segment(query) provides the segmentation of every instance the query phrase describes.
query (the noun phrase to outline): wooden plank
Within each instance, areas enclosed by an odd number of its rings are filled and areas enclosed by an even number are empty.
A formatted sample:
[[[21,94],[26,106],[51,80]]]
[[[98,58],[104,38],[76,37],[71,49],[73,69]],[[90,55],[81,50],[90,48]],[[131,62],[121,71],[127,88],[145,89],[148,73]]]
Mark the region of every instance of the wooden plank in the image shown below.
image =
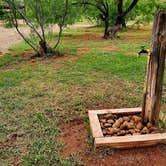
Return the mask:
[[[137,107],[139,108],[130,108],[116,109],[110,109],[96,110],[89,110],[89,112],[96,114],[100,114],[98,115],[103,114],[111,113],[122,114],[134,114],[141,113],[142,109],[143,108]]]
[[[104,137],[102,132],[99,120],[97,114],[93,112],[89,111],[89,115],[90,125],[93,137],[96,138],[100,137]]]
[[[159,119],[159,115],[160,111],[161,103],[162,90],[164,74],[165,65],[166,47],[166,10],[158,10],[155,15],[154,20],[152,37],[151,44],[151,48],[150,52],[148,56],[148,63],[146,80],[146,84],[143,101],[143,107],[142,116],[144,117],[144,121],[146,122],[150,121],[150,122],[155,124]]]
[[[131,136],[125,136],[113,137],[95,138],[95,143],[96,147],[105,147],[120,148],[128,148],[139,147],[150,146],[155,145],[161,143],[166,143],[166,133],[162,133],[158,134],[149,134],[145,135]]]

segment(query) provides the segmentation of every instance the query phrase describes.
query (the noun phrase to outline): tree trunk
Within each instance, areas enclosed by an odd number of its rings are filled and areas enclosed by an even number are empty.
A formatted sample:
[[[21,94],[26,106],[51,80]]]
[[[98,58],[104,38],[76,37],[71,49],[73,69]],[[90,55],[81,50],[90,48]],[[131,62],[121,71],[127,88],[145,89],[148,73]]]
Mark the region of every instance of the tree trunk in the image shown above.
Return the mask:
[[[123,28],[127,28],[126,22],[124,18],[123,18],[122,22],[122,26]]]
[[[109,26],[109,18],[106,18],[104,21],[105,30],[104,33],[104,37],[106,40],[109,36],[109,30],[108,32]]]
[[[39,50],[40,56],[45,56],[47,54],[48,50],[46,41],[42,40],[39,42],[40,48],[40,52]]]
[[[150,122],[154,124],[159,120],[160,107],[161,105],[162,89],[164,74],[165,63],[166,49],[166,10],[160,10],[156,12],[154,19],[153,30],[151,46],[151,51],[148,58],[147,71],[146,81],[146,85],[144,95],[142,114],[145,123],[146,122]]]
[[[115,25],[118,25],[124,27],[122,28],[126,28],[127,27],[125,19],[123,16],[119,15],[116,19]]]
[[[116,20],[115,25],[122,25],[122,27],[126,28],[126,23],[125,18],[128,13],[133,9],[139,0],[133,0],[129,7],[125,10],[127,11],[123,11],[123,0],[117,0],[117,4],[118,12]]]
[[[117,1],[118,15],[116,19],[115,25],[122,25],[122,27],[126,28],[125,16],[124,18],[123,13],[123,0],[117,0]]]

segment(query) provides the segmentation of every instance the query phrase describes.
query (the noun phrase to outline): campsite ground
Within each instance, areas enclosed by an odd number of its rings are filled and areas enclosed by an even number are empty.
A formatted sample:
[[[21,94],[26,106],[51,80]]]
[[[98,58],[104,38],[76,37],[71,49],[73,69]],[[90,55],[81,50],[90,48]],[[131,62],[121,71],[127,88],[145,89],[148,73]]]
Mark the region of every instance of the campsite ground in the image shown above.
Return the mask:
[[[112,40],[106,40],[102,39],[102,29],[97,27],[85,28],[66,30],[59,50],[63,50],[64,55],[60,57],[52,57],[44,59],[40,58],[32,59],[33,53],[27,45],[22,42],[12,47],[9,52],[0,58],[0,157],[0,165],[56,165],[54,164],[72,166],[78,165],[97,166],[108,166],[112,165],[116,166],[125,165],[127,166],[144,165],[164,166],[166,162],[166,145],[160,145],[155,147],[124,150],[115,150],[108,148],[94,149],[91,136],[89,129],[89,124],[87,112],[90,109],[119,108],[128,107],[136,107],[141,106],[146,62],[146,57],[137,58],[136,55],[142,45],[149,47],[149,43],[151,38],[151,28],[147,26],[139,29],[130,29],[127,31],[123,31],[119,34],[120,38]]]

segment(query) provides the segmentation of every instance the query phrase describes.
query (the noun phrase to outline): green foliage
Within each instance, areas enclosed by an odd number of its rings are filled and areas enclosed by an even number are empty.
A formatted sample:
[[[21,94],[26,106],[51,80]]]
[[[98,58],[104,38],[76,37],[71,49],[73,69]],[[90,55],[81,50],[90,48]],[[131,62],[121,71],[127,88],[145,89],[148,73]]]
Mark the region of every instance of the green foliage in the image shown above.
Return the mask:
[[[36,15],[38,15],[38,18],[44,22],[44,25],[53,24],[57,24],[58,26],[61,22],[64,14],[65,9],[66,11],[65,6],[66,0],[27,0],[29,1],[24,1],[24,2],[26,9],[26,14],[28,18],[29,18],[38,24],[37,18]],[[67,18],[66,16],[65,21],[64,25],[66,25],[74,23],[78,17],[79,13],[79,11],[76,12],[77,9],[71,5],[72,1],[73,0],[68,0]]]
[[[162,2],[158,0],[139,0],[139,1],[135,7],[135,9],[129,13],[129,14],[126,19],[129,21],[131,20],[135,20],[133,21],[137,24],[148,22],[151,22],[153,19],[154,14],[157,10],[158,9],[166,9],[166,3]]]
[[[46,28],[48,27],[52,27],[53,29],[53,24],[57,24],[59,27],[59,34],[55,41],[53,46],[52,46],[55,50],[55,52],[58,45],[59,45],[62,34],[63,28],[69,24],[70,24],[74,23],[77,18],[79,12],[76,12],[76,8],[75,7],[70,4],[72,4],[72,0],[30,0],[26,1],[26,0],[22,1],[12,0],[3,0],[3,1],[9,8],[9,10],[7,14],[7,19],[16,29],[19,34],[24,40],[38,55],[42,56],[49,55],[53,53],[54,53],[48,44],[47,40],[46,39]],[[30,30],[31,32],[31,38],[27,38],[21,30],[19,24],[18,19],[24,20],[24,21]]]
[[[87,18],[93,22],[95,21],[96,22],[100,25],[103,25],[103,20],[101,18],[102,13],[101,12],[98,8],[98,6],[101,6],[100,2],[97,0],[86,0],[87,4],[88,5],[82,5],[83,8],[84,6],[84,14]],[[105,1],[108,5],[109,15],[109,19],[110,25],[113,25],[115,21],[116,15],[117,17],[116,5],[115,0],[102,0],[105,4]],[[83,2],[85,2],[83,1],[80,1],[80,3]],[[100,7],[103,9],[104,9],[104,7]]]
[[[153,19],[153,15],[158,8],[163,9],[165,9],[166,7],[166,3],[163,2],[158,0],[139,0],[136,6],[129,12],[125,18],[128,23],[128,21],[132,21],[134,20],[136,24],[147,22],[151,22]],[[86,0],[85,2],[93,4],[94,5],[84,5],[86,6],[84,10],[85,10],[85,16],[91,20],[96,22],[100,24],[103,24],[103,22],[100,17],[101,13],[99,9],[98,11],[97,5],[101,6],[100,2],[96,0]],[[118,13],[117,8],[117,0],[103,0],[103,2],[107,2],[109,9],[109,21],[110,25],[113,25],[115,23],[117,16]],[[125,10],[129,7],[133,0],[123,0],[123,11],[127,11]]]

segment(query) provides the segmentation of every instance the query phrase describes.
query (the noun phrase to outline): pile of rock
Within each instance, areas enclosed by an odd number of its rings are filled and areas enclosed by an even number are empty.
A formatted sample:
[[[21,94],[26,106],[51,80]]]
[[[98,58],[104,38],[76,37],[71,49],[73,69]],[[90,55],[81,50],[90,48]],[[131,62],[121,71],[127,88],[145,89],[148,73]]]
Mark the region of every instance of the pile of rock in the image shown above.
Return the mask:
[[[152,134],[156,133],[160,133],[159,129],[158,129],[151,124],[151,123],[144,124],[142,121],[142,117],[139,115],[134,115],[126,116],[111,114],[104,114],[106,115],[101,115],[99,118],[100,123],[103,133],[104,136],[123,136],[136,135],[147,134],[152,133]]]

